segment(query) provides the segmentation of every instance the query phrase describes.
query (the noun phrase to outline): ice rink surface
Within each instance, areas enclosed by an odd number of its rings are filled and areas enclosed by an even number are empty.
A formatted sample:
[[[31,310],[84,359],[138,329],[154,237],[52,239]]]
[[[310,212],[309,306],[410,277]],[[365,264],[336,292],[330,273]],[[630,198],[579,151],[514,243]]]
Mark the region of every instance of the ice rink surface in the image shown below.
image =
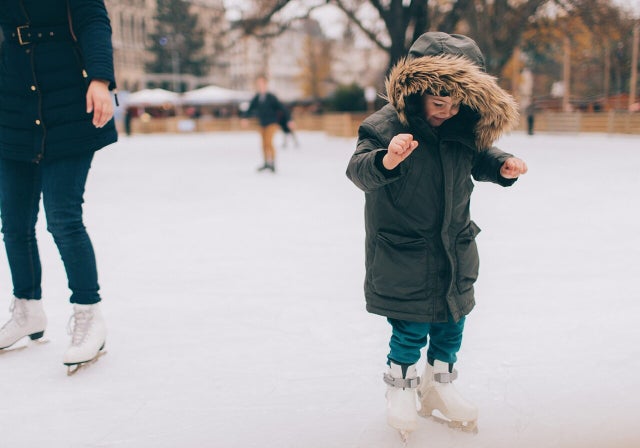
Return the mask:
[[[278,149],[278,173],[256,173],[260,160],[258,135],[253,133],[124,136],[119,143],[96,154],[86,193],[85,220],[97,254],[104,313],[109,331],[106,357],[70,378],[61,361],[68,342],[66,330],[71,310],[63,267],[42,216],[38,225],[49,343],[0,355],[0,447],[15,448],[381,448],[402,446],[398,436],[386,423],[383,375],[389,332],[387,321],[364,311],[363,195],[343,174],[356,140],[327,137],[320,133],[300,133],[301,149]],[[527,161],[530,171],[511,188],[476,183],[471,214],[483,231],[478,238],[482,270],[476,288],[477,307],[468,318],[462,350],[459,354],[457,388],[480,408],[479,434],[465,434],[423,418],[407,447],[565,448],[640,447],[638,416],[640,405],[640,199],[640,136],[511,134],[497,144]],[[5,255],[0,258],[0,322],[6,321],[12,290]]]

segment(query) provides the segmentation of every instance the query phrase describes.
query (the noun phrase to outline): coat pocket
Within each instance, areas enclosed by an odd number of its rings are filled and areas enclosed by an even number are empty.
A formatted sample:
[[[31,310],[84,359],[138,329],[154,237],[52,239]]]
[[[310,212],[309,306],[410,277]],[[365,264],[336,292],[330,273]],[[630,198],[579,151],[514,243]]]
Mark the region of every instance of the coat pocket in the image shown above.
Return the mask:
[[[469,290],[473,285],[477,279],[479,270],[479,258],[478,251],[475,239],[480,232],[480,228],[471,220],[470,223],[464,230],[460,232],[456,238],[455,248],[456,260],[456,283],[458,291],[461,294]]]
[[[374,292],[382,296],[411,300],[424,299],[426,295],[426,280],[427,244],[425,238],[414,238],[379,232],[376,236],[376,247],[371,269],[371,281]]]

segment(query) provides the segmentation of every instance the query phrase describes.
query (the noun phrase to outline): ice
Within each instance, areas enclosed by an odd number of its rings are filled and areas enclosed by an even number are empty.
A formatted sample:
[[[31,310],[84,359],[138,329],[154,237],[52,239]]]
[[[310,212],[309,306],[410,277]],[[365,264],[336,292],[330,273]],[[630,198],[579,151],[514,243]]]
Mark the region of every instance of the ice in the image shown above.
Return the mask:
[[[298,448],[401,447],[398,433],[386,424],[383,380],[389,332],[385,319],[364,311],[363,194],[343,175],[356,141],[301,131],[301,149],[278,150],[277,174],[255,172],[261,162],[257,133],[122,136],[120,143],[97,153],[86,191],[85,219],[97,253],[104,315],[108,326],[107,356],[70,378],[61,359],[68,342],[66,327],[71,311],[62,263],[41,218],[38,227],[44,276],[43,285],[50,343],[0,355],[0,447],[16,448],[162,448],[179,447]],[[640,178],[640,136],[524,134],[514,132],[498,145],[528,161],[530,172],[510,188],[477,183],[472,202],[473,218],[483,230],[478,239],[482,268],[476,291],[478,304],[467,320],[456,387],[480,408],[478,435],[466,434],[422,418],[407,447],[571,448],[640,446],[637,417],[640,406],[640,286],[640,234],[638,230]],[[5,256],[0,257],[0,321],[7,319],[12,287]]]

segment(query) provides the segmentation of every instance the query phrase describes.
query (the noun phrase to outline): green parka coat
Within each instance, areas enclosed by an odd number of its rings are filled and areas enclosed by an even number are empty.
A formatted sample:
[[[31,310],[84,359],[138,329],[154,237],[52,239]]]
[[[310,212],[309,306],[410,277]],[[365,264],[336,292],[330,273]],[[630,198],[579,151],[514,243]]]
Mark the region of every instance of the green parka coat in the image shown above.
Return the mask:
[[[473,285],[478,276],[479,260],[475,239],[480,230],[470,217],[470,199],[474,186],[472,179],[509,186],[515,181],[499,176],[500,167],[510,155],[492,146],[493,141],[518,121],[517,107],[513,99],[498,86],[494,78],[485,73],[482,55],[475,43],[467,37],[442,33],[426,33],[413,44],[408,57],[393,68],[387,80],[387,96],[390,103],[366,119],[360,127],[357,148],[348,165],[347,176],[365,193],[366,261],[365,296],[368,311],[392,318],[420,322],[445,322],[450,312],[456,321],[470,312],[475,304]],[[459,113],[435,129],[426,122],[421,96],[426,93],[448,96],[462,104]],[[393,136],[409,132],[419,144],[412,154],[392,171],[385,169],[381,161]]]

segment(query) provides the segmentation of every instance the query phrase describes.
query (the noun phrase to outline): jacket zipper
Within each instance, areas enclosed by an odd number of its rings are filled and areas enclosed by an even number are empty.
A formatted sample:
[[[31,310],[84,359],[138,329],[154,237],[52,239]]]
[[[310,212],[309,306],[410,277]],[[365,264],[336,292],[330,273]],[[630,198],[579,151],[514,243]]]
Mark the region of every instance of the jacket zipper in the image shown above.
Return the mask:
[[[442,207],[441,235],[440,239],[449,264],[449,279],[445,297],[448,308],[448,303],[454,283],[454,272],[455,268],[452,256],[442,237],[442,233],[444,229],[446,209],[447,205],[446,192],[447,175],[445,169],[441,147],[443,141],[438,134],[438,149],[441,169],[443,177],[442,185],[443,209]],[[452,242],[448,241],[449,245]]]
[[[37,107],[39,125],[42,129],[42,133],[43,133],[41,141],[40,152],[36,156],[34,160],[35,163],[39,163],[44,157],[45,149],[46,133],[46,128],[42,114],[42,94],[39,88],[38,80],[36,76],[35,69],[35,53],[36,45],[32,44],[30,55],[31,68],[33,81],[36,88],[37,93],[38,97],[38,109]]]
[[[34,163],[39,163],[44,157],[46,133],[46,129],[42,115],[42,97],[35,71],[35,53],[36,45],[34,42],[28,50],[30,57],[30,62],[32,77],[38,96],[38,106],[37,110],[38,114],[37,120],[42,129],[43,134],[40,147],[40,151],[33,160]],[[31,23],[29,15],[24,4],[24,0],[20,0],[19,5],[23,15],[25,18],[27,26]]]

